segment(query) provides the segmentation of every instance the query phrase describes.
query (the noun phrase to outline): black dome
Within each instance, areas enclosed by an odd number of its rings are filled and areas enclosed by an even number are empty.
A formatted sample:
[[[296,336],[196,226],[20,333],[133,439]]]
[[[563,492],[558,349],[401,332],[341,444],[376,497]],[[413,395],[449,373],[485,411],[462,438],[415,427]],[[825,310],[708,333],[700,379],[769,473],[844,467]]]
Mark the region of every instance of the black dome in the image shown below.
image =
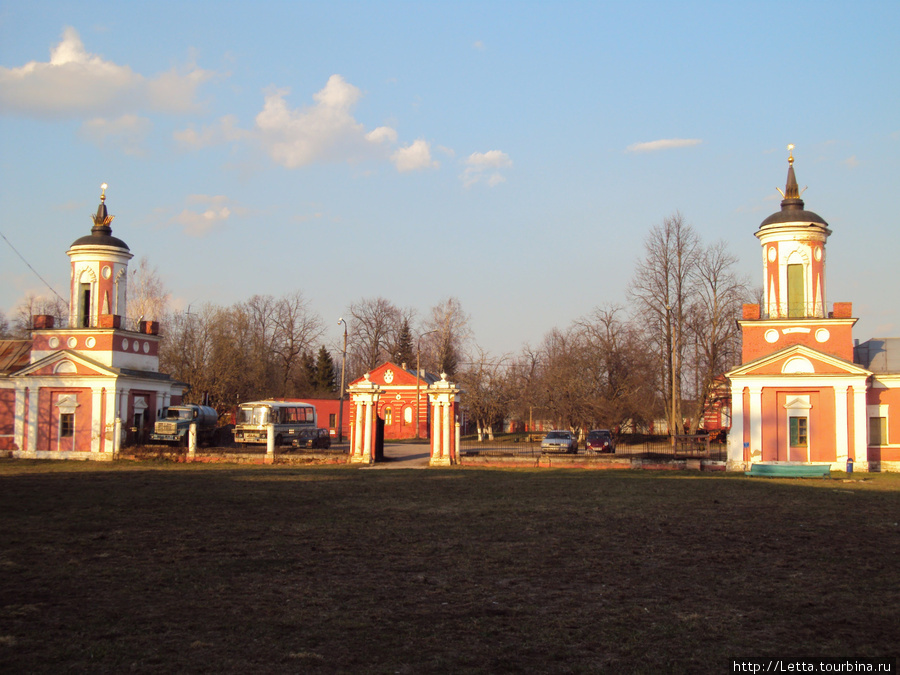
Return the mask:
[[[82,246],[108,246],[121,248],[126,250],[130,250],[126,243],[119,238],[106,234],[101,234],[97,233],[81,237],[72,243],[71,247]]]
[[[828,225],[820,215],[804,209],[805,203],[800,197],[801,192],[797,183],[793,166],[793,155],[789,159],[789,166],[785,189],[782,195],[781,210],[767,217],[760,225],[760,229],[773,225],[785,223],[807,223],[820,226],[827,229]],[[792,149],[793,145],[788,147]]]
[[[821,216],[813,212],[802,209],[784,209],[774,213],[766,218],[760,225],[760,229],[769,225],[794,222],[806,222],[827,227],[828,225]]]
[[[127,251],[130,250],[126,243],[120,239],[112,236],[112,230],[110,226],[114,216],[109,216],[105,202],[105,192],[101,197],[101,201],[96,214],[92,218],[94,225],[91,230],[91,234],[82,237],[76,240],[70,247],[83,246],[104,246],[121,248]],[[103,187],[105,190],[106,186],[104,183]]]

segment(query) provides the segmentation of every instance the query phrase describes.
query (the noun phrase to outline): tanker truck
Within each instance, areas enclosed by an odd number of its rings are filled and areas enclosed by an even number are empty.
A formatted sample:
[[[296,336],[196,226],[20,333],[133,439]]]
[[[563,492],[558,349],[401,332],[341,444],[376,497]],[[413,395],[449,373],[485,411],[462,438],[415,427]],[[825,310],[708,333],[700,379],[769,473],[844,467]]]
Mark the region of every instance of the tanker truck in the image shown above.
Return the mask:
[[[154,432],[150,434],[150,440],[183,445],[188,445],[189,428],[192,423],[196,424],[198,445],[204,442],[208,444],[212,442],[216,431],[218,415],[213,407],[192,404],[170,406],[163,410],[161,419],[155,423]]]

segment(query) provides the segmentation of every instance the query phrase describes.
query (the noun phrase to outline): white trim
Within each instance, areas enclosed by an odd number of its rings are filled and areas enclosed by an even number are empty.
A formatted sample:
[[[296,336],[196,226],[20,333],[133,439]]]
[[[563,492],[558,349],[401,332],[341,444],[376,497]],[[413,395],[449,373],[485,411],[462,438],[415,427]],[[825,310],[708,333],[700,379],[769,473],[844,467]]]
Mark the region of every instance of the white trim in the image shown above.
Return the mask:
[[[762,395],[763,385],[754,385],[748,387],[750,396],[749,416],[750,430],[750,460],[762,461]]]
[[[809,412],[812,407],[809,400],[809,395],[794,395],[792,399],[786,402],[784,406],[786,410],[786,454],[785,461],[791,461],[790,453],[793,447],[800,448],[805,446],[792,446],[790,429],[791,419],[796,418],[806,420],[806,463],[810,462],[811,454],[811,441],[812,435],[810,427]]]

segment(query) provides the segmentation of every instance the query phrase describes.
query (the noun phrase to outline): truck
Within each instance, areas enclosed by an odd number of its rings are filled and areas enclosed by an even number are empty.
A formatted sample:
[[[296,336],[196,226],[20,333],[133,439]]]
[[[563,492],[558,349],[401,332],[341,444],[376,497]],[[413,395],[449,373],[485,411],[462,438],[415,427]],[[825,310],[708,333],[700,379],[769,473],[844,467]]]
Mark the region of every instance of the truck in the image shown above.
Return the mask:
[[[204,443],[212,443],[217,426],[218,414],[212,407],[193,404],[185,404],[183,405],[174,405],[163,409],[161,419],[154,424],[154,431],[150,435],[151,440],[166,443],[184,445],[188,445],[189,429],[192,423],[196,423],[197,441],[198,445]]]

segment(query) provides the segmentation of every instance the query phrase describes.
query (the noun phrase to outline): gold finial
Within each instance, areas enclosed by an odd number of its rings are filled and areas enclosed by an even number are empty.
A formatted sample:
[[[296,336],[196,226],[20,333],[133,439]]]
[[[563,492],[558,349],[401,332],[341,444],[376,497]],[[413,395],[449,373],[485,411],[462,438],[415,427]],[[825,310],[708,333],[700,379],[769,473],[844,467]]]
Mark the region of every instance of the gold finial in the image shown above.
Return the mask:
[[[787,149],[789,150],[789,164],[792,165],[794,160],[793,155],[792,157],[792,152],[795,146],[792,143],[787,145]]]
[[[101,196],[101,202],[105,201],[105,192],[108,187],[108,184],[104,182],[104,183],[101,184],[101,191],[102,189]]]

